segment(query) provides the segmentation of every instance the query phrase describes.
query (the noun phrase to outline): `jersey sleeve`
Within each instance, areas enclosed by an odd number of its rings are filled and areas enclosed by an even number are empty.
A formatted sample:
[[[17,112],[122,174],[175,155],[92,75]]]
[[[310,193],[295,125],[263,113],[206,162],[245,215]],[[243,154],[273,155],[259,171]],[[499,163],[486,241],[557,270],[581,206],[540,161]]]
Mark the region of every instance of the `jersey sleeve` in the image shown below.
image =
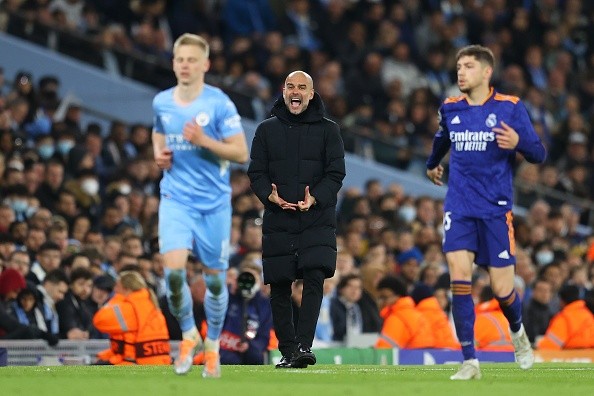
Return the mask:
[[[163,126],[163,124],[159,114],[159,103],[158,96],[156,96],[153,100],[152,104],[153,112],[153,131],[163,134],[165,133]]]
[[[451,142],[449,138],[449,134],[447,128],[446,119],[445,121],[443,106],[439,110],[438,114],[439,124],[439,128],[437,132],[434,137],[433,141],[432,152],[428,159],[426,163],[427,169],[431,170],[438,166],[442,159],[446,155],[450,148]]]
[[[519,141],[516,148],[526,159],[529,163],[541,163],[545,161],[546,157],[546,150],[539,137],[535,131],[526,109],[523,103],[520,100],[514,107],[514,111],[513,118],[515,123],[511,126],[515,129],[519,136]]]
[[[235,105],[227,95],[224,95],[221,105],[217,107],[217,131],[223,139],[243,132],[243,128],[241,122],[241,118],[237,110]]]

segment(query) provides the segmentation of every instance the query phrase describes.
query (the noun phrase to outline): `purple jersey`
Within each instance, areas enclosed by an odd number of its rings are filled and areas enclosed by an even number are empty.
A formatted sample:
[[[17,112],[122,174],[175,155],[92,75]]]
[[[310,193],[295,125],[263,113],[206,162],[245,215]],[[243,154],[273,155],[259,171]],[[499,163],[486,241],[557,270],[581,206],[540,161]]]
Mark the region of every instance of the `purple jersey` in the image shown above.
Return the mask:
[[[543,163],[547,154],[540,139],[535,132],[525,107],[518,97],[500,94],[491,89],[490,95],[482,105],[470,105],[464,96],[446,98],[439,111],[439,129],[434,137],[432,154],[427,161],[427,169],[435,169],[451,147],[448,188],[443,209],[466,217],[487,218],[503,214],[511,210],[513,205],[512,170],[516,151],[520,152],[530,163]],[[515,150],[505,150],[498,147],[494,127],[502,127],[501,120],[516,130],[519,136],[519,141]]]

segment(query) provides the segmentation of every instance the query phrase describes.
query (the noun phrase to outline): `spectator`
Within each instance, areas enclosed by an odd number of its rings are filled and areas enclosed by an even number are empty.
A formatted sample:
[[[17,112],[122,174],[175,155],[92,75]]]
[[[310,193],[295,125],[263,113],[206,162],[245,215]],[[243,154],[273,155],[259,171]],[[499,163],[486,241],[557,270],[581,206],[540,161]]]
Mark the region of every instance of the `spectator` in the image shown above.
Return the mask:
[[[533,283],[531,297],[525,305],[523,318],[526,331],[530,340],[533,345],[544,335],[548,327],[553,314],[549,306],[552,294],[552,287],[549,282],[541,278],[539,278]]]
[[[27,280],[36,285],[40,285],[44,280],[47,274],[59,268],[62,255],[60,246],[53,242],[47,241],[40,246],[36,256],[36,261],[31,265],[31,269],[27,276]]]
[[[594,318],[593,314],[586,306],[585,302],[579,296],[579,288],[574,285],[567,285],[559,291],[562,309],[552,319],[543,338],[537,342],[537,349],[542,350],[577,349],[594,347]]]
[[[92,323],[93,313],[88,303],[92,291],[93,283],[92,274],[90,270],[85,268],[77,268],[72,271],[70,275],[69,290],[65,295],[63,300],[57,302],[56,307],[59,319],[60,337],[65,339],[74,340],[86,340],[90,338],[90,330]]]
[[[376,348],[408,348],[412,349],[421,348],[432,348],[436,344],[428,322],[425,318],[415,307],[414,300],[408,296],[405,285],[398,279],[392,276],[385,276],[378,284],[378,292],[381,310],[380,314],[384,320],[383,326],[378,339],[375,345]]]

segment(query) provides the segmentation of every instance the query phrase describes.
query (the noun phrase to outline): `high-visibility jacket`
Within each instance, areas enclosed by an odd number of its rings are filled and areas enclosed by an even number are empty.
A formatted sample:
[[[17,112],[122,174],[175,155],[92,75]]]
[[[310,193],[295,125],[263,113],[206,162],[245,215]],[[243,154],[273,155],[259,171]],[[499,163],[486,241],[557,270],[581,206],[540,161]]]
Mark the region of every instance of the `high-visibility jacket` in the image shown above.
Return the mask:
[[[475,308],[476,319],[474,327],[475,339],[475,345],[477,350],[494,351],[514,351],[508,322],[501,309],[499,303],[496,299],[478,304]]]
[[[439,348],[460,349],[460,345],[455,336],[447,316],[439,304],[438,299],[434,297],[430,297],[424,299],[417,304],[416,308],[425,318],[428,322],[435,341],[434,348]]]
[[[124,333],[113,333],[109,335],[110,346],[108,349],[98,352],[97,355],[98,360],[108,362],[113,365],[117,365],[124,364]],[[109,304],[114,304],[125,301],[125,296],[118,294],[114,294],[112,298],[108,301]]]
[[[552,350],[569,349],[590,348],[594,347],[594,316],[591,311],[587,308],[583,300],[578,300],[567,305],[558,313],[552,318],[550,323],[544,336],[537,344],[537,349],[545,349]]]
[[[119,364],[163,365],[171,363],[169,336],[164,314],[152,303],[148,289],[141,289],[130,294],[122,299],[111,300],[94,315],[93,323],[99,331],[109,334],[111,338],[118,335],[123,336],[123,349],[122,360]]]
[[[383,308],[380,314],[384,321],[381,332],[375,346],[377,348],[407,348],[411,349],[428,348],[433,348],[435,343],[433,335],[429,327],[429,323],[415,307],[414,300],[410,297],[400,297],[395,303],[390,306]]]

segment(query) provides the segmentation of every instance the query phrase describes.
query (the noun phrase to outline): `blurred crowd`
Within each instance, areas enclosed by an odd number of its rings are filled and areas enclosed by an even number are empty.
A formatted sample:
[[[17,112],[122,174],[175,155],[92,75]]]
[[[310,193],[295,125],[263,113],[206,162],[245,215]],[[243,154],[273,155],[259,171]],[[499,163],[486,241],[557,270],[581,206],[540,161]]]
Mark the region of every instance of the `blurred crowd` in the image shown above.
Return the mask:
[[[185,31],[206,35],[211,45],[210,82],[254,96],[260,107],[259,119],[264,117],[290,70],[309,70],[329,115],[343,127],[345,144],[352,150],[409,171],[421,173],[437,126],[436,112],[441,100],[456,92],[453,56],[458,48],[476,42],[491,48],[499,61],[493,79],[498,90],[523,98],[535,127],[548,148],[548,161],[542,166],[520,163],[517,170],[517,203],[528,211],[514,220],[517,248],[517,286],[524,298],[526,327],[533,342],[543,335],[553,315],[575,300],[589,301],[594,279],[594,238],[579,227],[592,221],[586,208],[593,196],[591,123],[594,119],[594,9],[589,2],[578,0],[466,0],[357,1],[353,0],[178,0],[86,1],[80,0],[6,0],[0,3],[0,30],[27,30],[27,26],[11,26],[11,13],[24,13],[30,20],[89,37],[104,49],[119,48],[169,60],[172,40]],[[94,123],[82,124],[80,103],[64,103],[60,97],[60,76],[34,76],[24,70],[8,82],[0,71],[0,248],[0,300],[17,320],[46,326],[28,337],[83,339],[103,336],[92,328],[92,316],[113,291],[113,282],[122,268],[136,268],[159,297],[164,297],[163,270],[156,231],[160,173],[152,159],[151,126],[113,121],[108,131]],[[449,280],[441,247],[442,201],[416,195],[404,185],[386,185],[372,178],[362,189],[345,185],[340,196],[337,275],[327,282],[317,336],[319,342],[344,342],[348,333],[379,332],[382,326],[380,282],[393,294],[403,291],[417,303],[428,297],[436,298],[444,313],[449,314]],[[251,192],[245,171],[236,168],[232,174],[233,204],[232,252],[229,288],[236,292],[240,264],[261,262],[261,204]],[[472,280],[475,302],[489,302],[488,275],[478,268]],[[196,287],[196,300],[200,300],[200,262],[196,259],[189,262],[188,281]],[[29,314],[22,314],[30,290],[38,300]],[[580,198],[586,205],[575,205],[567,196]],[[295,304],[299,306],[299,286],[296,282]]]

